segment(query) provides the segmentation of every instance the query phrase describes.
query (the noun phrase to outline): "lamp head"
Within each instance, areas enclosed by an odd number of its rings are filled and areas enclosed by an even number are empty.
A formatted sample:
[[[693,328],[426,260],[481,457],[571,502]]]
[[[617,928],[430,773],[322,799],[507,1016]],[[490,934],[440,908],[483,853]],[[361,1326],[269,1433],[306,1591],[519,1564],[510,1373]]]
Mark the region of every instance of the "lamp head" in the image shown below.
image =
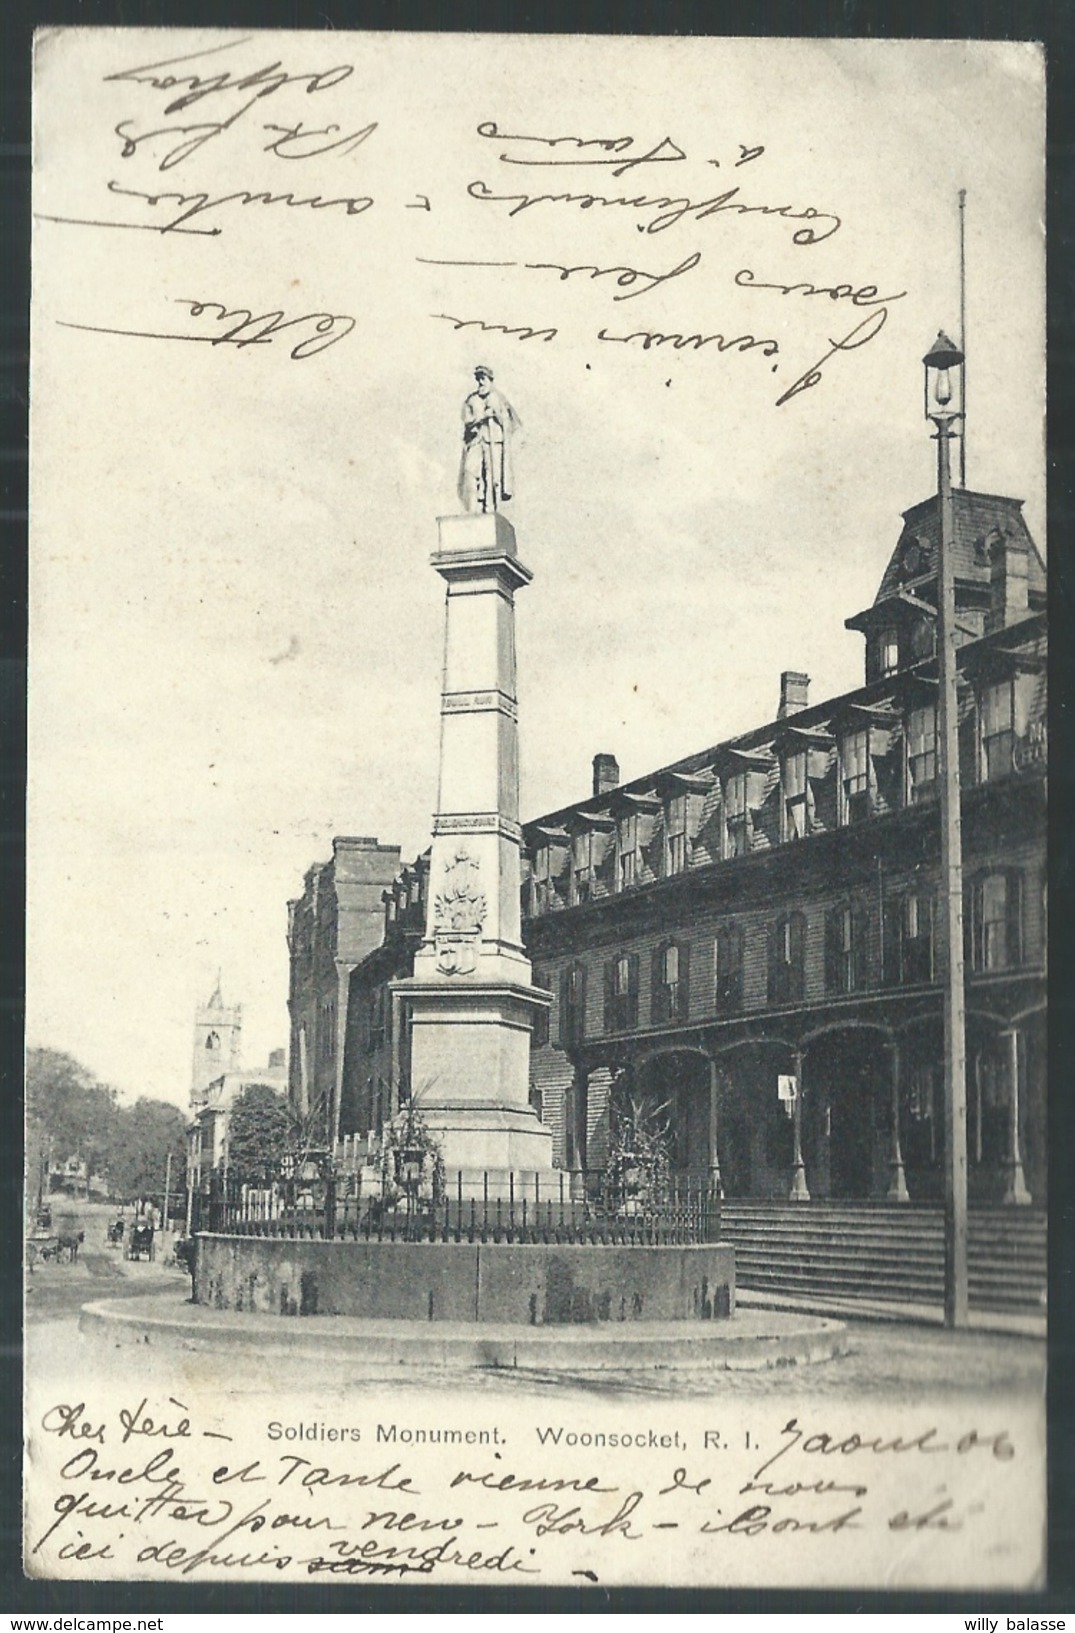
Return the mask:
[[[965,355],[943,331],[939,331],[936,340],[923,359],[924,373],[924,400],[926,418],[930,417],[930,382],[933,378],[934,410],[946,411],[952,397],[951,371],[963,365]]]

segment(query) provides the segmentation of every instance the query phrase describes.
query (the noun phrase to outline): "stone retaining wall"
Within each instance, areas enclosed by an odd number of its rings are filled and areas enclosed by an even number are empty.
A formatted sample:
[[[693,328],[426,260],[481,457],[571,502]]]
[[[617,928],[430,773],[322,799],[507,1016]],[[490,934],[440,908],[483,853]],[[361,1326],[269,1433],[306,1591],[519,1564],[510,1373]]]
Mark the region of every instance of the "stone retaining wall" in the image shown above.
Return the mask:
[[[735,1311],[734,1251],[726,1246],[594,1246],[543,1244],[401,1243],[199,1235],[194,1280],[195,1302],[215,1308],[293,1316],[340,1315],[384,1319],[549,1325],[609,1321],[686,1321],[730,1317]]]

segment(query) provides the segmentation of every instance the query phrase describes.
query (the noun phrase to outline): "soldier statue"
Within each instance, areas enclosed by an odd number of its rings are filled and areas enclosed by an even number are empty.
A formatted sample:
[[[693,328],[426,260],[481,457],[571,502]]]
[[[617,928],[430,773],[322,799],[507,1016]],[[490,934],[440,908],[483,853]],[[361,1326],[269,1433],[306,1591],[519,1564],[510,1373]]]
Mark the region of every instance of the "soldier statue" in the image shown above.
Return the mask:
[[[459,497],[465,509],[485,513],[497,511],[512,495],[511,437],[520,422],[510,403],[493,385],[493,371],[481,364],[475,370],[476,389],[467,396],[463,405],[464,442],[459,479]]]

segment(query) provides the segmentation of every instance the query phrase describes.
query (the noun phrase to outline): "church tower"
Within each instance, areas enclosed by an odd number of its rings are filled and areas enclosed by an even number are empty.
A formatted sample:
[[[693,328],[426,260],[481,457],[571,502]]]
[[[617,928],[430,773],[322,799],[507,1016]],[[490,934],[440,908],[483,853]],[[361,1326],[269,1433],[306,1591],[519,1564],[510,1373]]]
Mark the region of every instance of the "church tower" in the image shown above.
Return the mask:
[[[197,1009],[194,1028],[191,1095],[192,1110],[198,1110],[205,1102],[208,1085],[226,1073],[239,1070],[241,1054],[241,1006],[226,1006],[221,991],[221,980],[219,972],[214,989],[207,1003]]]

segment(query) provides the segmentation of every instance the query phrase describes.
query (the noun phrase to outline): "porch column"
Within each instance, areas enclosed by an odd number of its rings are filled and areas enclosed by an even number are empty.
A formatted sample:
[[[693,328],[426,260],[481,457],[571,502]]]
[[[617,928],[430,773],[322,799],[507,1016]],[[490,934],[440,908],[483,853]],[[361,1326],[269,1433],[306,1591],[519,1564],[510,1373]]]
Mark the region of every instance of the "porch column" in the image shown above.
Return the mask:
[[[567,1125],[568,1147],[567,1153],[572,1200],[585,1200],[585,1186],[584,1171],[586,1166],[588,1114],[588,1070],[576,1063],[574,1067],[572,1085],[568,1093],[568,1108]]]
[[[1002,1200],[1005,1204],[1028,1205],[1032,1200],[1026,1185],[1021,1154],[1019,1133],[1020,1085],[1020,1028],[1012,1027],[1002,1032],[1000,1036],[1008,1040],[1009,1058],[1009,1109],[1010,1113],[1009,1150],[1006,1185]]]
[[[802,1115],[803,1059],[801,1050],[794,1050],[793,1055],[793,1071],[796,1087],[793,1109],[794,1146],[792,1176],[788,1200],[809,1202],[810,1196],[806,1179],[802,1150]]]
[[[891,1077],[891,1102],[892,1136],[891,1178],[887,1194],[887,1200],[898,1202],[909,1202],[901,1145],[899,1104],[900,1096],[900,1059],[898,1042],[893,1038],[887,1045],[890,1057]]]
[[[719,1158],[719,1117],[720,1071],[716,1061],[710,1056],[707,1061],[709,1073],[708,1133],[709,1183],[710,1190],[723,1198],[724,1193]]]

